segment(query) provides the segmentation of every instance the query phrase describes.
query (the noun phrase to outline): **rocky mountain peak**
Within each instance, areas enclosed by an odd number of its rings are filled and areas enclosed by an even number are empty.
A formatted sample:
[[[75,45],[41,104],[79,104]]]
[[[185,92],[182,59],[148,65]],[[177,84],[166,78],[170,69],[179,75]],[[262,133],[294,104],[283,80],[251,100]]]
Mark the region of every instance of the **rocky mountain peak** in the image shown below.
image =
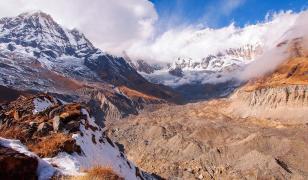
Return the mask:
[[[95,50],[92,44],[86,39],[84,35],[75,29],[73,30],[69,30],[60,26],[51,16],[43,12],[39,11],[37,12],[30,12],[21,14],[16,17],[6,18],[2,18],[0,21],[0,43],[8,43],[12,46],[16,46],[29,47],[33,49],[33,54],[37,57],[44,57],[48,59],[53,58],[59,57],[63,55],[71,55],[82,56],[87,52]]]

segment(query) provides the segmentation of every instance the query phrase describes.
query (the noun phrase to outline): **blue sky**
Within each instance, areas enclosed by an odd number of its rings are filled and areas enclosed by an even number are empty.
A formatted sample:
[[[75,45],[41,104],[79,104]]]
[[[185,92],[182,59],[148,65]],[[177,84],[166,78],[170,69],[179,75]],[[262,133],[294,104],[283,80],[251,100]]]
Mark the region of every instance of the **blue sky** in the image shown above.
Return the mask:
[[[292,10],[297,12],[308,7],[308,0],[151,0],[154,4],[159,16],[158,25],[163,29],[171,27],[191,24],[195,25],[200,24],[204,26],[215,28],[226,26],[233,22],[238,26],[243,26],[247,24],[254,24],[263,20],[268,12],[278,12],[282,10]]]

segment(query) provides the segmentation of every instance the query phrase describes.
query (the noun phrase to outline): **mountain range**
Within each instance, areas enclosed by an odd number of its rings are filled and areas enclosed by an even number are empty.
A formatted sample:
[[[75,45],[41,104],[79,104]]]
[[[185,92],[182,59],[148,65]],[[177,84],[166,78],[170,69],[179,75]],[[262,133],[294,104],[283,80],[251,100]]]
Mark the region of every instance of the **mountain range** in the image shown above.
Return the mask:
[[[308,52],[308,37],[305,24],[307,13],[303,13],[281,37],[274,37],[270,42],[262,41],[261,35],[244,43],[229,44],[199,58],[179,55],[169,63],[150,63],[145,59],[133,59],[126,53],[121,57],[111,55],[96,47],[77,29],[70,30],[60,25],[48,14],[38,11],[0,19],[0,179],[72,179],[85,178],[141,180],[170,179],[308,179],[308,167],[306,161],[308,157],[307,119]],[[208,29],[191,36],[187,44],[197,43],[206,37]],[[243,38],[255,31],[249,27],[241,31],[237,30],[229,37]],[[258,28],[269,29],[271,22]]]

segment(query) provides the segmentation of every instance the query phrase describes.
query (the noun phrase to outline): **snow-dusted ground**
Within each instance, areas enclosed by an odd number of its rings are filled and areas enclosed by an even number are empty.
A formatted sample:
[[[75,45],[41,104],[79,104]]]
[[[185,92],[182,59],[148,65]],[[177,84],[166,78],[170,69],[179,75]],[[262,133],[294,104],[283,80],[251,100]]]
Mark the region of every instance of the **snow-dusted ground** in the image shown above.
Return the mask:
[[[86,120],[81,123],[80,130],[82,132],[83,136],[79,133],[72,136],[76,140],[76,144],[79,145],[83,153],[81,154],[75,153],[71,154],[63,153],[65,152],[59,153],[56,157],[45,159],[49,162],[56,165],[60,168],[62,173],[68,175],[83,175],[80,172],[81,169],[88,169],[92,167],[99,166],[111,168],[119,175],[124,178],[128,180],[137,180],[140,178],[136,176],[136,169],[134,164],[128,160],[125,155],[121,152],[116,145],[109,140],[103,135],[103,131],[95,122],[94,118],[90,117],[88,112],[84,109],[82,109],[82,113],[87,116],[87,120]],[[88,126],[85,124],[89,124],[92,128],[85,128]]]
[[[45,97],[43,99],[37,98],[36,97],[33,101],[34,107],[33,114],[36,114],[40,112],[44,111],[48,108],[52,106],[53,104],[50,100]]]
[[[42,159],[30,151],[18,140],[12,140],[0,138],[0,144],[5,147],[11,148],[28,156],[37,158],[39,163],[37,171],[37,174],[40,180],[45,180],[51,177],[54,173],[71,176],[81,176],[85,174],[83,171],[97,166],[102,167],[111,168],[120,176],[128,180],[137,180],[141,179],[140,176],[144,179],[149,177],[148,175],[138,171],[134,164],[127,159],[123,152],[120,151],[117,145],[110,140],[104,133],[102,129],[95,123],[95,119],[91,117],[86,109],[82,109],[81,112],[86,118],[80,121],[80,132],[71,135],[74,140],[75,138],[76,144],[81,148],[81,153],[73,152],[75,153],[70,154],[63,152],[58,153],[55,157]],[[50,100],[45,97],[41,98],[34,98],[33,103],[34,107],[33,114],[36,114],[45,110],[54,104],[58,100],[54,98]]]

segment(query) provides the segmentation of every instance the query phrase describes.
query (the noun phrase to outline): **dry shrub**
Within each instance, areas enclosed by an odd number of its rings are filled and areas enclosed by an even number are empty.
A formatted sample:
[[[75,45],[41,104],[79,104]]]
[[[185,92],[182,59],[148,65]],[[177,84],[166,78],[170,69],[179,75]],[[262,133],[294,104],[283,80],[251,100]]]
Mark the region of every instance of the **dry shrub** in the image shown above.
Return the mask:
[[[27,133],[21,129],[22,128],[15,126],[11,126],[13,127],[0,129],[0,137],[1,137],[9,139],[18,139],[22,142],[25,142],[27,139]]]
[[[77,176],[69,178],[69,180],[124,180],[124,178],[123,178],[118,175],[110,168],[106,167],[96,166],[86,171],[86,175],[82,176]]]
[[[306,57],[299,57],[295,58],[292,58],[288,60],[279,66],[276,70],[276,71],[271,74],[268,75],[250,82],[245,86],[245,90],[248,91],[252,91],[266,87],[276,87],[290,85],[307,85],[308,83],[308,58]]]
[[[153,96],[145,94],[135,90],[129,88],[124,86],[117,87],[121,90],[119,91],[123,92],[126,96],[128,96],[132,98],[142,98],[148,100],[159,100],[159,99]]]
[[[61,147],[63,146],[65,142],[70,140],[73,139],[69,136],[61,133],[56,133],[58,134],[53,134],[47,137],[41,138],[37,143],[29,144],[28,146],[30,150],[38,155],[38,156],[43,157],[51,157],[55,155],[60,151],[61,151]]]

